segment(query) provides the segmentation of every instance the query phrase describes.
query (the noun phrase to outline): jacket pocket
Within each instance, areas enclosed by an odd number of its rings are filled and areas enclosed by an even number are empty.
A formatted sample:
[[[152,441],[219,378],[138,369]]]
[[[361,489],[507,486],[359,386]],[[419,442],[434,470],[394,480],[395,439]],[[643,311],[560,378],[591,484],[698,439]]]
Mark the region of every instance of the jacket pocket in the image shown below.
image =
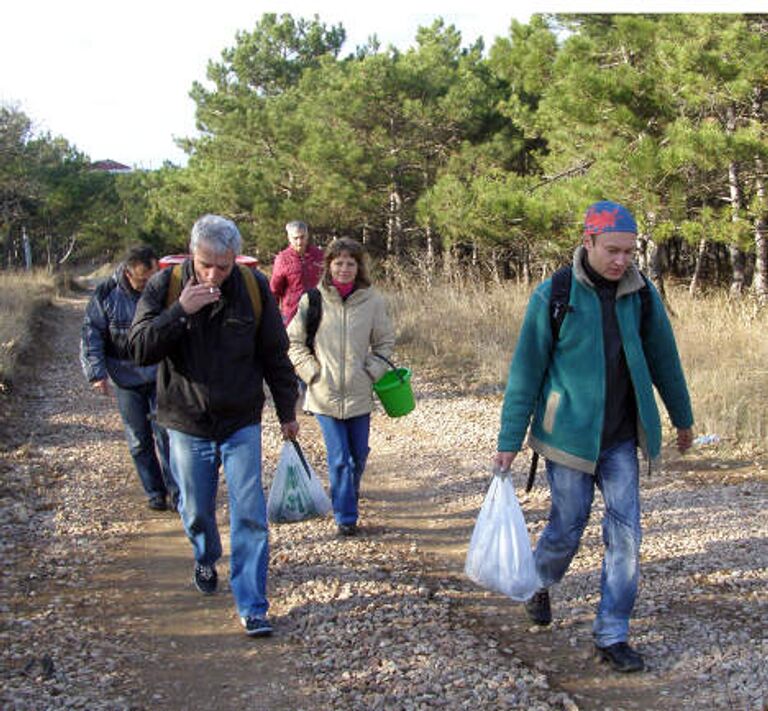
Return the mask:
[[[553,432],[556,414],[561,400],[561,394],[556,391],[551,391],[547,399],[545,411],[542,423],[543,430],[550,434]]]

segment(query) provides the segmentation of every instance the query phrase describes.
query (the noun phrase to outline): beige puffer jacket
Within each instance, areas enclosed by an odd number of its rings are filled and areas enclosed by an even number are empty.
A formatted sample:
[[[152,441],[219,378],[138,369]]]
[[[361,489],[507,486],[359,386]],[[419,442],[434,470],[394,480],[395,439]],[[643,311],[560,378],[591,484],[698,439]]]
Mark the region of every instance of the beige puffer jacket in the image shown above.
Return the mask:
[[[372,355],[377,353],[389,359],[393,353],[395,342],[394,328],[387,313],[385,299],[373,287],[356,289],[344,302],[335,288],[326,286],[321,283],[318,287],[322,297],[322,314],[315,341],[315,356],[306,345],[306,324],[309,301],[306,293],[301,297],[297,314],[288,326],[290,344],[289,356],[300,378],[308,385],[305,403],[306,410],[340,419],[347,419],[372,412],[373,406],[372,384],[384,375],[389,368],[385,361]]]

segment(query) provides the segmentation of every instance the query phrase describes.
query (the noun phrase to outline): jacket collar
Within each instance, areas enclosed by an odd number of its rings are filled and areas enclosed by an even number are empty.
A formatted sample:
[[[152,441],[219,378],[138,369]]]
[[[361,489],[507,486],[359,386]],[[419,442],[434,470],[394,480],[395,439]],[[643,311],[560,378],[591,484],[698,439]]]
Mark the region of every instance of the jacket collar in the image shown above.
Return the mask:
[[[370,297],[371,291],[371,287],[359,287],[354,290],[344,302],[335,287],[327,287],[322,281],[318,284],[318,288],[323,296],[331,302],[346,303],[353,303],[364,302]]]
[[[133,288],[128,280],[126,272],[128,266],[124,263],[121,263],[116,269],[113,276],[117,285],[130,296],[136,300],[140,297],[140,293]]]
[[[618,283],[616,294],[617,299],[625,295],[638,291],[644,287],[645,282],[640,272],[634,264],[631,264]],[[582,244],[574,251],[572,263],[573,274],[578,281],[590,288],[594,289],[595,285],[588,275],[582,264],[582,255],[586,250]]]

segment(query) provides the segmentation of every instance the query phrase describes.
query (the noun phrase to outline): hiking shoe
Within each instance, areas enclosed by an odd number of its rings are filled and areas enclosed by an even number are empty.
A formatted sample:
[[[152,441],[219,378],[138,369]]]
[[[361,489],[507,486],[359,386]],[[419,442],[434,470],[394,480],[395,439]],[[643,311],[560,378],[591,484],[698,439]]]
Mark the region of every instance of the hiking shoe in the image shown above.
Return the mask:
[[[245,629],[246,635],[253,637],[263,637],[272,635],[273,629],[267,619],[257,616],[248,616],[246,617],[241,617],[241,623]]]
[[[611,665],[613,669],[619,672],[626,673],[641,671],[645,668],[643,656],[629,646],[628,642],[621,642],[605,647],[595,646],[596,654],[601,661],[606,661]]]
[[[195,586],[202,594],[211,595],[215,593],[217,588],[218,576],[214,566],[208,566],[200,564],[195,565],[193,582]]]
[[[356,535],[357,531],[357,524],[338,524],[338,532],[340,536],[350,537]]]
[[[147,505],[151,510],[160,511],[164,511],[168,509],[167,505],[166,500],[164,495],[156,495],[149,498]]]
[[[552,620],[550,601],[548,590],[543,588],[534,593],[534,594],[529,600],[525,602],[525,610],[530,620],[535,624],[541,626],[546,626],[550,624]]]

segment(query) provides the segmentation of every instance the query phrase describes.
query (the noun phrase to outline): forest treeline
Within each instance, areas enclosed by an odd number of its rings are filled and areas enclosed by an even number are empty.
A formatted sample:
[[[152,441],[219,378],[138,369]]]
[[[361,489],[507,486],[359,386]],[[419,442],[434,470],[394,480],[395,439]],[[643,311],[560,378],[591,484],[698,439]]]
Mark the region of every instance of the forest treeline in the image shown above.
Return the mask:
[[[267,263],[284,242],[283,224],[295,218],[307,221],[320,245],[341,234],[366,242],[375,255],[415,260],[426,270],[472,263],[498,279],[538,277],[562,261],[578,239],[583,208],[596,199],[612,199],[630,206],[639,221],[642,264],[658,278],[665,272],[688,280],[694,293],[708,284],[725,286],[738,295],[750,288],[763,299],[768,295],[766,173],[767,159],[768,15],[718,14],[534,15],[527,24],[512,20],[507,33],[485,49],[481,40],[465,46],[457,29],[439,20],[418,30],[410,50],[383,47],[375,37],[343,57],[344,27],[285,15],[265,14],[252,30],[241,31],[191,90],[199,134],[178,140],[189,156],[187,165],[116,175],[90,170],[90,160],[62,138],[34,134],[31,119],[13,106],[0,107],[0,223],[4,267],[21,264],[25,236],[37,264],[110,258],[131,242],[148,241],[164,252],[183,250],[192,222],[205,211],[228,215],[243,229],[247,250]]]

